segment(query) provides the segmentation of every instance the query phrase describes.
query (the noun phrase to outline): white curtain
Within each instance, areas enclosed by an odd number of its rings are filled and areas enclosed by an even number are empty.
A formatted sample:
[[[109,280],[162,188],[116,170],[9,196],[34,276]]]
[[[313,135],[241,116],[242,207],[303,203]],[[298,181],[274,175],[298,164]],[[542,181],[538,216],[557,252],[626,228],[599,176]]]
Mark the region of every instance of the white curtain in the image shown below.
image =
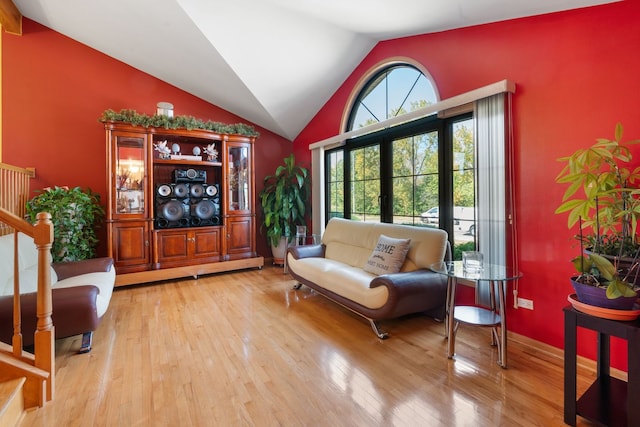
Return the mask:
[[[514,219],[513,215],[511,191],[512,185],[510,175],[512,171],[511,164],[511,137],[510,94],[502,93],[476,101],[474,111],[476,127],[475,131],[476,145],[476,175],[477,237],[479,244],[479,251],[483,253],[485,262],[515,267],[515,259],[512,249],[514,245],[509,244],[509,231]],[[479,304],[488,304],[488,290],[484,286],[477,295]]]
[[[324,231],[326,218],[325,217],[325,208],[324,203],[325,197],[324,193],[325,171],[325,151],[324,147],[319,147],[312,150],[311,180],[312,186],[312,204],[311,208],[312,222],[312,235],[321,236]]]
[[[476,139],[476,181],[477,233],[479,244],[479,250],[484,254],[485,262],[504,265],[506,261],[506,255],[505,168],[505,125],[504,96],[501,94],[476,101],[475,111],[476,125],[475,135]]]

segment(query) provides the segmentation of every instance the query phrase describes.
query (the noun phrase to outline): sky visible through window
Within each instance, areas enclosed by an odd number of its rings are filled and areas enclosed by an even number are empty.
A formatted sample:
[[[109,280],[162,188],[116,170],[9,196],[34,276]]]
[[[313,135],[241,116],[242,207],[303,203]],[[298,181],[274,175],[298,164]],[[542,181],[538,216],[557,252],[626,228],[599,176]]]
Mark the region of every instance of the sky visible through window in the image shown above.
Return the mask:
[[[397,66],[389,69],[373,78],[363,90],[358,103],[354,105],[355,115],[349,130],[357,129],[361,127],[389,119],[398,115],[405,114],[418,108],[437,102],[435,91],[430,81],[418,69],[408,66]]]

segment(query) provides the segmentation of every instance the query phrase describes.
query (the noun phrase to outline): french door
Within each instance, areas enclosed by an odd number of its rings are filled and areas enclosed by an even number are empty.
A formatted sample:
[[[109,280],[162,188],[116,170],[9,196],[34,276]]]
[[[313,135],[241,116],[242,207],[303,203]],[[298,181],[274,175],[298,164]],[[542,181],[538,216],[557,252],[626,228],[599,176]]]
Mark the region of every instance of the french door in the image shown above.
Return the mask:
[[[383,222],[441,228],[448,231],[455,246],[461,245],[465,249],[475,249],[476,212],[475,205],[475,146],[473,134],[473,119],[470,114],[446,120],[430,117],[401,129],[379,132],[349,141],[345,146],[326,152],[327,178],[326,195],[327,217],[338,216],[366,222]]]

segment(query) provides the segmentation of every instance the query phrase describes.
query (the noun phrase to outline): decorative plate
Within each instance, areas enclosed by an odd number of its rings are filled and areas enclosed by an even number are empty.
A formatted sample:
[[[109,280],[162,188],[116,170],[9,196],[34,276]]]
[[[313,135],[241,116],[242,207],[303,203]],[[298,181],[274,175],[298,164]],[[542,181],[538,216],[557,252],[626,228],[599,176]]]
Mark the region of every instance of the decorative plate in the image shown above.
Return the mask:
[[[640,314],[640,310],[637,304],[635,305],[633,310],[621,310],[604,308],[583,303],[577,300],[576,294],[570,294],[567,299],[575,309],[583,313],[606,319],[628,321],[635,320]]]

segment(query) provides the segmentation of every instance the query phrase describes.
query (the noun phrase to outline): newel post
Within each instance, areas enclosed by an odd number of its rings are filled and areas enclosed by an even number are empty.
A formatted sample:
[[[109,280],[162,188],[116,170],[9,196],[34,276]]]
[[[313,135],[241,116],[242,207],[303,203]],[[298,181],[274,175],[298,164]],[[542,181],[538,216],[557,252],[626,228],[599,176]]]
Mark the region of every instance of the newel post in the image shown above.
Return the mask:
[[[50,377],[47,383],[47,400],[52,400],[54,395],[55,371],[55,340],[54,326],[52,320],[52,300],[50,267],[51,261],[50,252],[53,240],[53,226],[50,213],[44,212],[37,215],[37,221],[34,227],[34,240],[38,253],[38,279],[37,302],[37,325],[34,340],[35,366],[49,372]]]

